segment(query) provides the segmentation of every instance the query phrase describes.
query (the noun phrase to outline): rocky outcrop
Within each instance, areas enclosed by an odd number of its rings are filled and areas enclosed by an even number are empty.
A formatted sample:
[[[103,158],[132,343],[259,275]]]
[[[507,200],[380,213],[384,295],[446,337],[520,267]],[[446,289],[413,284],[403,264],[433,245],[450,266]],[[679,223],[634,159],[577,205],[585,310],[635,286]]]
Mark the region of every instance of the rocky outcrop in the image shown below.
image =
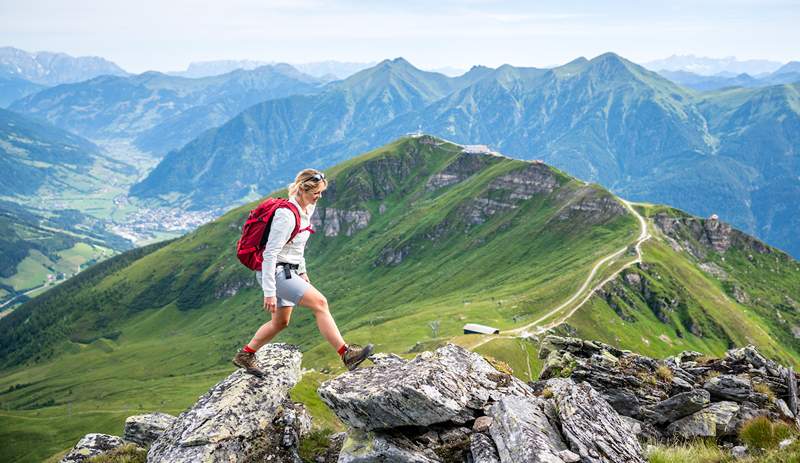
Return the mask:
[[[357,231],[367,227],[371,218],[371,213],[367,210],[344,210],[333,208],[322,208],[315,213],[312,217],[312,227],[318,230],[322,230],[325,237],[330,237],[342,235],[347,236],[351,236]]]
[[[798,414],[787,405],[797,400],[797,393],[792,391],[792,384],[796,385],[797,377],[794,372],[764,357],[752,346],[729,350],[722,359],[707,358],[696,352],[686,352],[660,361],[600,343],[573,338],[548,336],[542,341],[540,356],[546,361],[540,378],[569,377],[576,381],[587,381],[620,414],[636,420],[658,437],[717,437],[735,435],[745,421],[761,415],[776,419],[798,420]]]
[[[732,245],[761,254],[766,254],[775,251],[762,242],[746,234],[734,229],[730,225],[715,218],[703,219],[687,216],[679,217],[666,213],[659,213],[653,218],[656,226],[672,241],[673,245],[686,250],[698,259],[704,259],[709,250],[724,254]]]
[[[73,463],[82,462],[91,458],[108,452],[124,445],[125,441],[119,437],[105,434],[91,433],[83,437],[59,463]]]
[[[553,381],[548,393],[532,388],[506,373],[500,372],[479,355],[454,345],[447,345],[433,352],[424,352],[408,362],[393,356],[378,357],[375,366],[346,373],[321,385],[318,391],[324,402],[351,428],[339,458],[339,462],[504,462],[542,461],[547,462],[642,462],[641,450],[629,427],[603,398],[587,383],[578,384],[566,379]]]
[[[178,417],[173,425],[153,443],[148,453],[148,462],[172,462],[220,461],[243,462],[269,460],[283,462],[299,461],[296,452],[299,435],[307,431],[310,423],[304,409],[288,400],[288,392],[300,378],[301,354],[296,347],[279,344],[269,344],[258,351],[257,358],[260,368],[268,374],[262,379],[238,370],[216,385],[200,398],[196,404]]]
[[[518,208],[520,204],[538,194],[549,194],[558,187],[558,179],[546,164],[530,163],[521,168],[495,178],[488,185],[485,191],[475,198],[466,202],[459,214],[463,217],[469,225],[480,225],[497,213]]]
[[[147,447],[159,437],[170,427],[174,424],[176,417],[165,413],[154,413],[150,414],[131,416],[126,419],[124,428],[123,439],[143,447]]]
[[[490,398],[496,399],[504,395],[531,395],[530,389],[518,379],[499,372],[479,355],[451,344],[434,351],[422,353],[409,362],[397,363],[390,366],[359,369],[322,384],[318,391],[323,401],[344,421],[354,427],[367,430],[387,429],[402,426],[424,426],[448,422],[463,424],[473,420],[482,413],[482,408]]]
[[[463,181],[482,170],[497,158],[495,158],[489,156],[464,153],[462,152],[449,164],[441,171],[430,177],[425,187],[427,191],[434,191]]]

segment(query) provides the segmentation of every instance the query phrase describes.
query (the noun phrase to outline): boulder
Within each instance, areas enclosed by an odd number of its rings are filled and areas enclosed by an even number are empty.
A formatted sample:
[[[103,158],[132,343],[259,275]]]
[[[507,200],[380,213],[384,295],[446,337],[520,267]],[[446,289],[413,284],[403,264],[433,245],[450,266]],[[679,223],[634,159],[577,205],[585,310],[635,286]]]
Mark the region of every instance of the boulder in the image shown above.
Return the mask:
[[[672,423],[667,428],[667,433],[674,436],[688,439],[702,437],[717,437],[735,434],[735,418],[741,407],[734,402],[726,401],[714,403],[695,413]]]
[[[561,432],[569,446],[570,450],[578,454],[584,463],[644,463],[641,446],[628,427],[615,410],[586,382],[578,384],[569,379],[550,379],[547,383],[552,393],[560,424]]]
[[[432,352],[421,353],[412,360],[404,363],[389,362],[345,373],[322,384],[318,390],[320,397],[344,422],[355,428],[370,430],[388,429],[403,426],[425,426],[448,422],[464,424],[482,414],[482,409],[489,399],[497,399],[506,395],[532,396],[532,390],[526,384],[507,374],[498,371],[479,355],[455,345],[449,344]]]
[[[177,417],[161,412],[149,414],[139,415],[128,417],[125,422],[123,435],[123,439],[137,444],[143,447],[148,447],[170,427],[175,421]]]
[[[437,463],[441,461],[433,451],[417,444],[403,436],[395,437],[375,432],[353,430],[347,437],[339,454],[338,463],[370,463],[374,462],[397,463]]]
[[[82,462],[91,458],[105,453],[122,446],[126,443],[120,437],[104,434],[92,433],[84,436],[59,463],[71,463]]]
[[[652,409],[652,421],[657,424],[670,423],[684,417],[694,413],[704,408],[710,401],[710,394],[707,390],[701,389],[695,389],[691,391],[677,394],[655,405]]]
[[[301,433],[306,424],[302,418],[303,412],[288,400],[288,393],[300,378],[301,355],[297,347],[280,344],[269,344],[258,351],[256,357],[259,367],[266,372],[265,378],[258,378],[239,369],[205,393],[192,408],[181,414],[167,431],[153,443],[148,453],[148,463],[164,462],[177,463],[183,462],[212,461],[246,462],[270,459],[274,461],[295,461],[295,438],[290,437]]]
[[[548,417],[546,410],[549,406],[544,400],[533,397],[505,397],[500,400],[489,409],[489,415],[494,418],[489,432],[496,445],[500,461],[504,463],[539,462],[562,463],[559,453],[567,448],[561,438],[560,432],[551,420],[556,420],[552,409],[549,414],[553,417]]]
[[[384,431],[366,431],[355,429],[350,432],[342,447],[339,458],[339,463],[350,462],[464,462],[470,453],[471,441],[471,430],[463,427],[448,428],[432,427],[427,429],[421,428]]]
[[[500,458],[495,445],[490,436],[481,432],[475,432],[470,437],[470,453],[472,463],[500,463]]]
[[[713,399],[720,400],[730,400],[740,402],[747,400],[753,396],[753,391],[751,383],[749,380],[733,375],[719,375],[708,380],[702,387],[709,391]]]

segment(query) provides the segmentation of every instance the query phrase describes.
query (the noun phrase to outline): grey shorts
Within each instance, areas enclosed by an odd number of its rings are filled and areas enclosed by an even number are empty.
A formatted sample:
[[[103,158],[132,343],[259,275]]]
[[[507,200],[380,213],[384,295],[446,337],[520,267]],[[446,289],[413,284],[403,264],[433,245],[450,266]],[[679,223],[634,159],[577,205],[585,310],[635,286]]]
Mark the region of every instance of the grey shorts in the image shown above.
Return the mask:
[[[276,268],[276,274],[275,279],[276,285],[277,307],[289,307],[297,305],[304,294],[312,285],[307,282],[294,270],[291,271],[291,279],[286,280],[282,265]],[[256,277],[260,286],[262,279],[262,272],[256,271]]]

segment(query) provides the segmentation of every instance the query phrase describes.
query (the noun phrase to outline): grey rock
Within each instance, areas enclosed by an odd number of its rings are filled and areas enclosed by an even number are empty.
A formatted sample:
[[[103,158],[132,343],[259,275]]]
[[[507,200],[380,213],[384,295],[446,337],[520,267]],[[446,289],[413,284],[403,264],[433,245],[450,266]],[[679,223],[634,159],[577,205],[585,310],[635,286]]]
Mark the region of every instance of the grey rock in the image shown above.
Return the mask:
[[[794,438],[787,438],[778,443],[779,449],[784,449],[794,443],[796,439]]]
[[[84,436],[59,463],[72,463],[81,462],[93,457],[100,455],[115,449],[124,445],[126,443],[120,437],[97,433],[91,433]]]
[[[143,447],[147,447],[161,435],[171,426],[175,423],[176,417],[165,413],[154,413],[132,416],[126,419],[123,435],[123,439],[127,441],[133,442]]]
[[[682,392],[687,392],[693,389],[693,385],[683,378],[675,375],[672,379],[672,383],[673,389]]]
[[[475,432],[470,437],[470,449],[471,461],[474,463],[500,463],[500,458],[495,445],[491,438],[487,434],[480,432]]]
[[[561,431],[571,450],[579,454],[583,462],[624,463],[644,462],[641,446],[617,413],[589,383],[575,384],[571,379],[550,379],[547,383],[552,392],[560,423]]]
[[[431,450],[415,444],[409,439],[405,437],[392,437],[379,433],[354,430],[347,436],[338,458],[338,463],[371,463],[375,462],[388,463],[433,463],[441,461],[435,453]]]
[[[726,401],[713,403],[700,411],[672,423],[667,428],[667,433],[671,435],[684,438],[711,437],[716,437],[730,435],[735,433],[734,419],[739,411],[740,406],[734,402]]]
[[[173,426],[154,442],[148,453],[148,463],[162,462],[231,461],[241,462],[272,458],[276,461],[295,461],[292,455],[295,449],[284,446],[289,441],[296,441],[304,426],[302,415],[287,398],[289,390],[296,384],[300,377],[301,354],[296,347],[282,344],[269,344],[258,351],[256,358],[259,366],[267,375],[262,379],[238,370],[217,384],[201,397],[195,405],[178,417]],[[288,424],[296,430],[287,432],[285,428]]]
[[[794,418],[794,415],[787,404],[783,399],[774,399],[773,403],[783,417],[790,419]]]
[[[381,366],[386,366],[397,365],[402,364],[406,362],[403,358],[395,354],[391,353],[377,353],[370,356],[369,359],[374,365]]]
[[[581,461],[581,457],[573,452],[569,450],[564,450],[559,453],[559,457],[566,463],[576,463]]]
[[[501,462],[506,463],[529,462],[564,463],[558,454],[567,448],[561,438],[560,432],[550,421],[544,409],[547,405],[542,399],[531,397],[504,397],[490,408],[489,413],[493,418],[490,433],[496,445]]]
[[[750,381],[733,375],[720,375],[710,379],[702,387],[709,391],[713,399],[720,400],[731,400],[739,402],[746,400],[753,395],[753,389]]]
[[[796,416],[800,416],[800,398],[798,395],[798,385],[797,378],[792,367],[788,367],[786,374],[786,378],[788,401],[789,410]]]
[[[639,399],[634,392],[620,388],[616,388],[614,389],[609,389],[602,392],[603,397],[619,414],[632,417],[639,416],[641,408]]]
[[[695,389],[691,391],[677,394],[657,404],[652,408],[654,420],[653,421],[657,424],[669,423],[694,413],[704,408],[710,401],[710,394],[707,390],[701,389]]]
[[[370,430],[385,429],[403,426],[427,426],[432,424],[450,422],[463,424],[474,419],[490,398],[497,399],[506,395],[532,395],[532,391],[527,385],[510,375],[499,372],[480,356],[456,345],[449,344],[432,352],[424,352],[405,364],[377,366],[348,372],[321,385],[317,393],[342,421],[356,428]]]
[[[346,236],[351,236],[357,231],[367,227],[371,218],[370,212],[366,210],[343,210],[332,208],[324,208],[312,217],[312,224],[315,228],[322,229],[325,236],[330,237],[342,234]]]
[[[747,457],[747,446],[745,445],[738,445],[740,446],[735,446],[731,449],[731,453],[734,458],[738,459],[742,459]]]

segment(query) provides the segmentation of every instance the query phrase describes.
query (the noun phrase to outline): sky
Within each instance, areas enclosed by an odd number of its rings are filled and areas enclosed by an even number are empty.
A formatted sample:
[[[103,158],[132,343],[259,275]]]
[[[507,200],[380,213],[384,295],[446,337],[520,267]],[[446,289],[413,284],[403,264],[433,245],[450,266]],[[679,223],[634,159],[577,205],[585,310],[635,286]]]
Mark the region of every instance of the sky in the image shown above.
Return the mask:
[[[191,62],[224,59],[243,59],[297,63],[328,60],[370,62],[402,56],[418,67],[430,69],[449,67],[465,69],[477,64],[495,67],[505,63],[517,66],[548,66],[562,64],[580,56],[591,57],[610,51],[639,63],[678,54],[745,59],[766,59],[783,62],[800,59],[800,1],[779,0],[545,1],[438,0],[434,1],[243,0],[205,1],[173,0],[77,0],[0,0],[0,46],[11,46],[28,51],[55,51],[77,56],[103,56],[130,72],[183,70]]]

